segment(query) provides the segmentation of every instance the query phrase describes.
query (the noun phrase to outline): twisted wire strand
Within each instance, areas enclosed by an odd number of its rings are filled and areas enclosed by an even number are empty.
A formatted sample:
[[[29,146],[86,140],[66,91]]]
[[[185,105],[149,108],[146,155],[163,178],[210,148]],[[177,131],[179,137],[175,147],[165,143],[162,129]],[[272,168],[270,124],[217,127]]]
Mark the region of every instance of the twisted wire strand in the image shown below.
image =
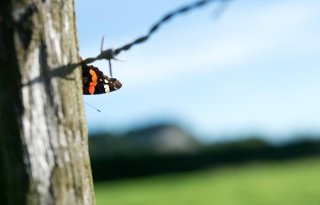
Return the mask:
[[[167,23],[168,21],[177,16],[183,14],[185,14],[195,9],[203,7],[210,3],[217,2],[223,2],[232,1],[230,0],[200,0],[195,2],[177,9],[173,11],[168,13],[158,20],[149,30],[147,34],[143,36],[138,38],[130,43],[127,44],[121,47],[114,49],[109,49],[102,51],[101,52],[97,57],[93,58],[88,58],[83,61],[83,63],[91,63],[97,60],[105,59],[108,60],[115,59],[115,55],[116,56],[123,51],[127,51],[137,44],[140,44],[146,42],[162,25]]]
[[[143,43],[144,42],[148,40],[162,25],[166,23],[174,17],[178,16],[179,15],[184,14],[188,12],[197,8],[203,7],[209,3],[217,1],[223,1],[221,0],[201,0],[185,6],[184,6],[178,9],[168,13],[165,15],[150,28],[148,33],[146,35],[139,38],[138,38],[132,42],[125,45],[119,48],[115,49],[115,55],[118,55],[120,52],[125,50],[125,51],[129,50],[132,46]]]

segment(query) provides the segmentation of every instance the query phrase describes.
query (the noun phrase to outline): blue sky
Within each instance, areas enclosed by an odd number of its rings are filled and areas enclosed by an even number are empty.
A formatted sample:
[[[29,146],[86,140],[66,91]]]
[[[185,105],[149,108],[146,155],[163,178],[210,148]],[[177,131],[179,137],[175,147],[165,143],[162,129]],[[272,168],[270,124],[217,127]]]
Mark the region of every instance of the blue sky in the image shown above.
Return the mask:
[[[113,73],[123,84],[121,90],[109,94],[83,97],[86,102],[102,110],[101,114],[86,106],[86,113],[89,131],[102,130],[121,132],[136,126],[141,126],[158,121],[172,121],[180,124],[201,137],[202,141],[213,141],[246,134],[262,134],[273,140],[281,140],[298,133],[320,133],[320,37],[320,1],[311,0],[253,1],[238,0],[230,4],[220,18],[215,17],[217,6],[213,4],[204,8],[176,18],[165,25],[146,43],[133,48],[129,51],[121,53],[120,57],[127,58],[128,62],[113,62]],[[76,6],[80,53],[83,58],[95,56],[99,53],[101,37],[105,34],[105,48],[121,46],[146,33],[151,25],[166,13],[191,1],[173,0],[149,1],[143,0],[93,1],[77,0]],[[107,73],[107,62],[100,61],[93,64]]]

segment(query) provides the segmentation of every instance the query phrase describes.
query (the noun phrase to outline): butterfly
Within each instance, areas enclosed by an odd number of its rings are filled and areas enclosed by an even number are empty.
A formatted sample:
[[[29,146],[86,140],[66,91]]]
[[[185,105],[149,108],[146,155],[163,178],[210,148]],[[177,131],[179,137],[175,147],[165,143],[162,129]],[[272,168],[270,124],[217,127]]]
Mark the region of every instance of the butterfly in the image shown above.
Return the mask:
[[[82,69],[82,73],[83,91],[83,95],[89,95],[102,94],[112,92],[117,90],[121,88],[123,86],[122,85],[119,80],[115,78],[109,77],[106,75],[96,67],[92,66],[93,65],[88,65],[82,61],[81,63]]]

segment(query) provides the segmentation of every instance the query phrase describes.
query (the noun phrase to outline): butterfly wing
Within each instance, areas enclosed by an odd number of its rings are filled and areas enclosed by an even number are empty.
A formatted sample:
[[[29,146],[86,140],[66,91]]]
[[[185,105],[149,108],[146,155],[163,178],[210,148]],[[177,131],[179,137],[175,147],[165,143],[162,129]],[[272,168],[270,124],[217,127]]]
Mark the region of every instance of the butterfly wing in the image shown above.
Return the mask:
[[[108,76],[104,75],[102,71],[100,71],[97,67],[91,66],[93,65],[82,64],[82,72],[83,90],[83,94],[85,95],[102,94],[111,92],[119,89],[123,86],[122,85],[117,79],[113,78],[109,78]]]

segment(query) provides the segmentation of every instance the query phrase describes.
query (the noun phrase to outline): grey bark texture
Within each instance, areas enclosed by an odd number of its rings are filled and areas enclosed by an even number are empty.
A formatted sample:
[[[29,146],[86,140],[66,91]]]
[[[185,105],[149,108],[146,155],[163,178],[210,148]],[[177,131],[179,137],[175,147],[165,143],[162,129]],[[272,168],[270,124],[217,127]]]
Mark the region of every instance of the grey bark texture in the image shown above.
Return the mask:
[[[88,152],[87,131],[83,105],[82,94],[81,69],[78,64],[79,62],[77,33],[75,23],[74,0],[1,0],[0,7],[0,161],[0,204],[35,205],[57,204],[66,205],[90,205],[95,204],[91,171]]]

